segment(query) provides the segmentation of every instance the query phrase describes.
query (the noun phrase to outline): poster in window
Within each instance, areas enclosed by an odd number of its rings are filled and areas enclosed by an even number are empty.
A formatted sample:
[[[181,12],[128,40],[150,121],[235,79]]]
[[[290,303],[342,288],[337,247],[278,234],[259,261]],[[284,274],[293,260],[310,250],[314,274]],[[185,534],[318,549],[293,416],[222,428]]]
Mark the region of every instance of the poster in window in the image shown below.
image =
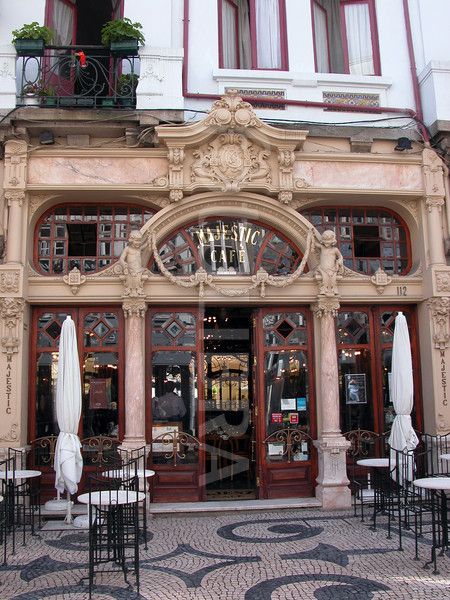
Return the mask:
[[[294,398],[282,398],[281,401],[281,410],[283,411],[292,410],[296,410],[296,399]]]
[[[367,404],[366,385],[366,374],[345,374],[346,404]]]
[[[91,379],[90,383],[89,398],[89,408],[97,410],[106,410],[111,408],[111,378],[97,378],[95,379]]]

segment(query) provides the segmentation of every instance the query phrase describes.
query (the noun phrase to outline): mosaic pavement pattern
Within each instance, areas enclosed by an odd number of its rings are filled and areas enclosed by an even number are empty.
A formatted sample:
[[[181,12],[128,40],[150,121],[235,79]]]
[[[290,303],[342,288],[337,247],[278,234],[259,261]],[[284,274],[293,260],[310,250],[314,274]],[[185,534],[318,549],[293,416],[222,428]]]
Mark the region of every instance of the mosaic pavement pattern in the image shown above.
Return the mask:
[[[140,594],[125,584],[121,573],[101,573],[96,575],[93,598],[127,600],[286,600],[292,599],[339,600],[364,600],[392,598],[408,600],[448,600],[450,596],[450,553],[438,559],[440,576],[422,568],[430,556],[430,547],[426,540],[421,544],[419,561],[414,561],[414,539],[409,533],[405,534],[403,553],[397,550],[398,541],[395,535],[388,541],[384,523],[374,532],[369,528],[370,520],[363,523],[349,513],[332,513],[305,509],[299,510],[203,515],[158,516],[149,521],[149,550],[140,545]],[[87,600],[88,593],[86,577],[88,532],[69,531],[65,532],[42,532],[36,537],[29,536],[26,548],[18,544],[16,556],[9,556],[7,566],[0,567],[0,600],[70,599]]]

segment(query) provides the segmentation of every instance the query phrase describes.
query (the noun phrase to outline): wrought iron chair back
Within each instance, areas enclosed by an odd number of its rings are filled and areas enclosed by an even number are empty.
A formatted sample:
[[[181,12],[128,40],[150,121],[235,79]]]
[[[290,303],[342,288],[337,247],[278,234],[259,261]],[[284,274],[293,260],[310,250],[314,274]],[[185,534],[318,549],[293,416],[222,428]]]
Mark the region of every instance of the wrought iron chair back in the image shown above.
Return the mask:
[[[174,430],[153,438],[152,443],[152,462],[155,464],[171,464],[175,467],[180,464],[194,463],[198,463],[198,455],[201,444],[197,438],[185,432]]]
[[[442,454],[450,454],[450,432],[442,435],[438,435],[424,434],[421,436],[421,440],[429,452],[428,476],[435,476],[450,475],[450,461],[440,458]]]

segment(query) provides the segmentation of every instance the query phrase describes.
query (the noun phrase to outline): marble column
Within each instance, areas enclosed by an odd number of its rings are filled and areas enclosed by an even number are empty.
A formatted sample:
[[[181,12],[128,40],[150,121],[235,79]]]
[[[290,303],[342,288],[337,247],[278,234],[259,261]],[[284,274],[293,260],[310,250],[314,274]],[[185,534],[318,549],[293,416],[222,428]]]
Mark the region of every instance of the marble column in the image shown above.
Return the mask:
[[[122,306],[125,316],[125,434],[123,442],[123,447],[130,450],[145,446],[145,370],[144,366],[145,328],[144,318],[147,306],[143,298],[130,298],[125,301]]]
[[[442,208],[445,203],[444,197],[431,196],[426,198],[426,203],[428,210],[427,218],[429,249],[429,258],[431,266],[438,265],[446,265],[446,261],[443,242],[442,229]]]
[[[319,469],[317,480],[316,495],[325,509],[337,509],[346,508],[351,505],[351,495],[346,470],[346,451],[350,444],[342,435],[340,431],[340,413],[337,354],[336,348],[335,319],[339,306],[338,298],[319,296],[318,303],[312,307],[314,312],[320,323],[320,345],[321,349],[320,362],[320,392],[318,396],[318,405],[320,413],[321,429],[318,440],[314,442],[318,451]]]
[[[22,260],[22,208],[25,195],[23,191],[15,190],[5,190],[5,196],[8,206],[7,240],[6,247],[6,263],[21,264]]]

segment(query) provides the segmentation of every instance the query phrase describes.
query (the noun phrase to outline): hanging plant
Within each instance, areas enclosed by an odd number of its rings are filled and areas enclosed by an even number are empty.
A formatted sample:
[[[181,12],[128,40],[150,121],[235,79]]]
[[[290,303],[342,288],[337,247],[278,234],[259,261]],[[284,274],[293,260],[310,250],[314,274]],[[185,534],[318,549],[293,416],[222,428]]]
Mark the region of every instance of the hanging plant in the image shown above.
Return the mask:
[[[111,52],[118,55],[137,54],[139,44],[144,45],[145,39],[142,30],[142,25],[137,22],[132,22],[128,17],[107,22],[103,27],[101,33],[101,41],[104,46],[110,46]]]
[[[53,38],[54,32],[46,26],[40,26],[38,22],[33,22],[29,24],[25,24],[19,29],[12,31],[12,42],[15,46],[16,52],[19,56],[43,56],[45,45],[49,45]]]

